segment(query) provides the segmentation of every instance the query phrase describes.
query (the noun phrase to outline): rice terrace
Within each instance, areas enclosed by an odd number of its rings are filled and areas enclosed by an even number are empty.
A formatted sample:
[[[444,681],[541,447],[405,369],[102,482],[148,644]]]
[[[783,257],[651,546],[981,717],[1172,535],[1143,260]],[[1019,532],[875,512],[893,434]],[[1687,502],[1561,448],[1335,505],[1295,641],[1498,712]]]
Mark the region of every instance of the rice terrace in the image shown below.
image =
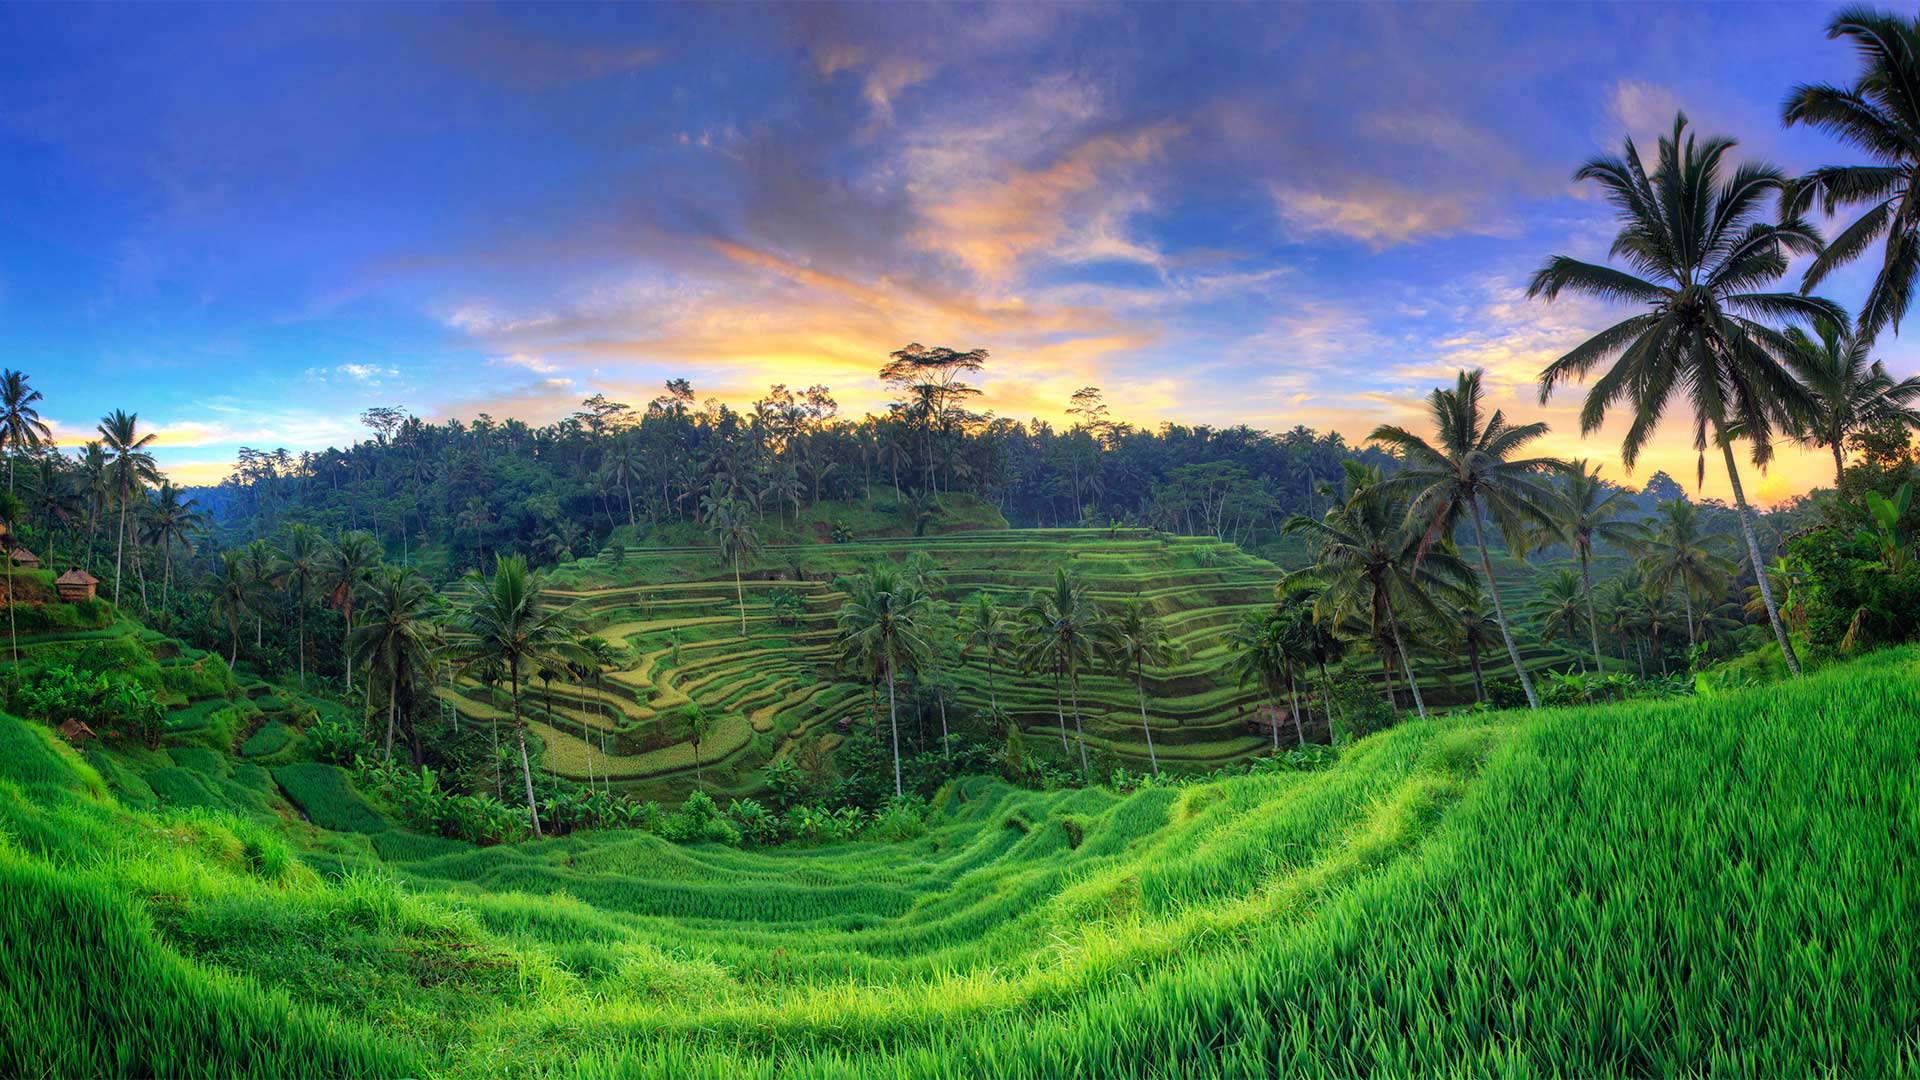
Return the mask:
[[[1900,338],[1920,259],[1920,18],[1911,11],[1759,5],[560,5],[18,6],[1,13],[0,216],[11,238],[0,263],[0,1077],[652,1077],[1905,1076],[1920,1072],[1920,642],[1920,357]]]

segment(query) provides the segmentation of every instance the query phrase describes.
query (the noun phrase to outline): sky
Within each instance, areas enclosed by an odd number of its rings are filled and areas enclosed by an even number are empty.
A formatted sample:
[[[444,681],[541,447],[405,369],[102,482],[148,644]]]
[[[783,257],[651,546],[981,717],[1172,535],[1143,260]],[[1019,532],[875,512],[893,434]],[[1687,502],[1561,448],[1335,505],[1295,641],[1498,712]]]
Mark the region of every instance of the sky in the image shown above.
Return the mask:
[[[0,5],[0,364],[28,371],[62,442],[83,441],[103,412],[125,407],[157,432],[160,464],[186,482],[217,481],[241,447],[315,449],[363,438],[362,409],[396,404],[424,417],[560,418],[596,391],[640,406],[669,378],[688,377],[699,395],[744,405],[773,383],[830,385],[846,414],[881,406],[877,368],[907,342],[990,350],[983,406],[1002,416],[1060,418],[1074,389],[1096,384],[1124,420],[1335,429],[1358,442],[1379,422],[1421,423],[1422,396],[1462,368],[1481,367],[1500,407],[1553,425],[1543,450],[1605,463],[1607,477],[1638,484],[1660,468],[1692,487],[1696,460],[1683,419],[1672,421],[1630,476],[1617,463],[1621,423],[1582,438],[1576,387],[1537,403],[1539,368],[1622,314],[1596,302],[1527,300],[1525,281],[1551,253],[1603,260],[1613,231],[1608,206],[1570,179],[1576,166],[1631,135],[1648,147],[1677,112],[1791,172],[1855,158],[1818,132],[1780,129],[1779,106],[1794,82],[1850,80],[1854,60],[1822,33],[1830,8],[1811,4],[1396,4],[511,6],[325,5]],[[1770,503],[1830,480],[1831,459],[1788,449],[1748,492]],[[1831,279],[1821,292],[1851,309],[1872,277],[1871,259]],[[1900,375],[1920,371],[1920,351],[1889,334],[1877,352]],[[1703,494],[1727,494],[1716,462]]]

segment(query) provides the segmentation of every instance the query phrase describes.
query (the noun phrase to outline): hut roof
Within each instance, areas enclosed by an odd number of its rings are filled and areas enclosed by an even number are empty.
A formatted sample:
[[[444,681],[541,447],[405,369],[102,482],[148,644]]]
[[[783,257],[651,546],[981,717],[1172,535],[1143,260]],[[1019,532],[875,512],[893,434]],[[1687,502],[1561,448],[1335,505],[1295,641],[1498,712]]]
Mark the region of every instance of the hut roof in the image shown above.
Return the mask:
[[[29,550],[24,547],[14,547],[10,553],[12,560],[18,563],[26,563],[37,564],[41,561]]]
[[[85,723],[77,719],[69,719],[60,725],[60,730],[65,738],[70,742],[76,742],[97,737],[94,731]]]
[[[56,585],[95,585],[99,583],[98,579],[82,569],[74,568],[61,575],[56,581]]]

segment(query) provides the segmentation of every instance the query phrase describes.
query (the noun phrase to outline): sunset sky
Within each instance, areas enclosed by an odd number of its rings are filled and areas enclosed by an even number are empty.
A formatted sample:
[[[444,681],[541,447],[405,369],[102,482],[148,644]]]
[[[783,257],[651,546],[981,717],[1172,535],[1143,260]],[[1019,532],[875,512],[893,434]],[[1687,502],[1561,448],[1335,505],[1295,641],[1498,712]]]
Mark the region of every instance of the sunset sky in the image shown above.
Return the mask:
[[[1791,171],[1854,157],[1819,134],[1779,129],[1778,106],[1793,82],[1850,79],[1853,58],[1821,35],[1829,8],[1811,5],[1184,5],[565,7],[18,5],[0,7],[0,363],[29,371],[63,440],[82,439],[102,411],[124,406],[162,431],[162,465],[186,480],[218,479],[240,445],[310,449],[360,438],[359,410],[394,403],[424,416],[557,418],[596,390],[640,405],[669,377],[689,377],[700,395],[747,402],[772,382],[830,384],[847,412],[876,407],[885,353],[910,341],[990,349],[985,406],[1009,416],[1059,416],[1075,387],[1101,385],[1117,414],[1133,421],[1333,427],[1357,439],[1378,422],[1414,420],[1420,396],[1460,367],[1485,366],[1504,406],[1554,424],[1549,450],[1612,461],[1619,430],[1580,439],[1575,388],[1540,409],[1532,387],[1540,367],[1614,316],[1594,303],[1527,301],[1524,280],[1552,252],[1602,259],[1612,231],[1607,207],[1568,179],[1582,159],[1668,127],[1675,109]],[[1749,489],[1768,502],[1830,478],[1830,459],[1791,452]],[[1635,474],[1694,475],[1684,424],[1675,421]],[[1822,291],[1852,308],[1873,271],[1868,259]],[[1889,335],[1878,354],[1901,374],[1920,370],[1920,352]]]

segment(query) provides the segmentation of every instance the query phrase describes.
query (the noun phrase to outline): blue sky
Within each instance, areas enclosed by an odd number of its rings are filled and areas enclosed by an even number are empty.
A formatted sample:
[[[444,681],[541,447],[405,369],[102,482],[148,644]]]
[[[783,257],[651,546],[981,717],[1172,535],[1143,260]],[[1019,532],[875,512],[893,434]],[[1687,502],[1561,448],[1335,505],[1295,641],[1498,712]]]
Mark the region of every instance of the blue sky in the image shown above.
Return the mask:
[[[1605,206],[1568,180],[1577,163],[1632,133],[1649,143],[1677,110],[1791,171],[1849,156],[1821,135],[1779,129],[1778,106],[1793,82],[1849,79],[1852,58],[1821,34],[1829,8],[1799,4],[836,6],[0,6],[0,362],[30,372],[62,437],[80,439],[106,409],[128,407],[162,431],[162,464],[188,480],[217,478],[241,445],[306,449],[354,439],[361,408],[398,403],[424,416],[558,417],[595,391],[640,404],[668,377],[690,377],[700,395],[747,402],[772,382],[829,384],[852,412],[878,405],[877,366],[906,341],[991,349],[986,405],[1005,415],[1058,417],[1075,387],[1102,385],[1117,414],[1136,420],[1334,427],[1357,439],[1378,422],[1417,420],[1418,398],[1461,366],[1486,366],[1503,405],[1554,422],[1553,450],[1611,460],[1618,432],[1580,440],[1571,392],[1540,409],[1530,387],[1541,365],[1611,319],[1600,305],[1526,301],[1523,281],[1551,252],[1601,258],[1611,234]],[[1821,459],[1790,453],[1756,486],[1771,501],[1821,479]],[[1694,472],[1683,426],[1676,423],[1635,474]],[[1851,307],[1871,273],[1861,265],[1823,291]],[[1880,354],[1898,371],[1920,370],[1920,355],[1890,337]]]

